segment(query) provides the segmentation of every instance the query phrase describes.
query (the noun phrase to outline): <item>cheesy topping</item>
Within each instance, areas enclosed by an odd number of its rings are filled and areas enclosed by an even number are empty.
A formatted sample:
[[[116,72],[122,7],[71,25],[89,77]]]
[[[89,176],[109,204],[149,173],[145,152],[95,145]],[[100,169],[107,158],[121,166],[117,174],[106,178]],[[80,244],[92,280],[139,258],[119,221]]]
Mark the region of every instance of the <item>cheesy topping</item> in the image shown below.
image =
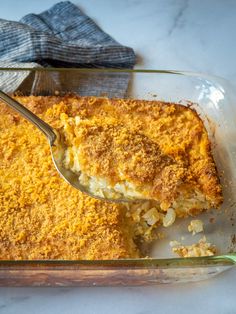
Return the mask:
[[[17,100],[38,115],[64,136],[72,152],[73,166],[82,168],[90,175],[96,177],[102,175],[100,179],[106,187],[121,177],[127,184],[126,189],[132,193],[147,193],[157,200],[125,205],[119,205],[93,199],[70,186],[59,176],[52,162],[48,143],[44,136],[35,127],[2,104],[0,106],[0,154],[1,158],[0,171],[0,259],[109,259],[139,257],[142,253],[136,243],[144,241],[149,242],[158,237],[157,226],[164,224],[170,225],[174,220],[175,216],[179,217],[197,213],[212,206],[218,206],[222,200],[221,190],[210,150],[210,144],[202,122],[194,111],[178,105],[155,102],[128,100],[109,100],[104,98],[69,96],[62,97],[16,96]],[[77,147],[81,147],[81,155],[77,156]]]
[[[171,207],[177,208],[175,202],[181,202],[181,198],[192,200],[192,208],[217,206],[222,202],[221,189],[217,176],[214,162],[211,153],[207,133],[202,122],[194,110],[180,105],[157,102],[125,100],[111,100],[104,98],[90,98],[82,100],[75,115],[66,113],[59,115],[63,126],[61,131],[64,136],[66,145],[68,147],[65,158],[65,166],[78,173],[80,182],[87,186],[92,194],[110,198],[117,198],[121,197],[134,199],[138,198],[155,200],[159,202],[161,207],[166,210]]]

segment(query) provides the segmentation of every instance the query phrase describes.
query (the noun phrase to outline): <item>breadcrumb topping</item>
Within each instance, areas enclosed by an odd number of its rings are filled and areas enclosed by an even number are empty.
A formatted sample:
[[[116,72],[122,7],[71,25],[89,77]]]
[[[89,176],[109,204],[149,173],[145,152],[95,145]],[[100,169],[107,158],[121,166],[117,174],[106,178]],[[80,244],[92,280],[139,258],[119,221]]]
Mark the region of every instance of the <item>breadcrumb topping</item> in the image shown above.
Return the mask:
[[[194,111],[178,105],[155,102],[128,100],[109,100],[105,98],[68,96],[62,97],[19,96],[15,98],[61,133],[65,132],[65,120],[73,136],[69,138],[70,131],[65,134],[67,141],[75,141],[75,146],[83,143],[82,147],[84,159],[81,163],[86,171],[97,175],[102,173],[114,181],[121,176],[132,181],[141,189],[145,188],[158,202],[147,202],[130,206],[119,205],[93,199],[70,186],[60,178],[52,162],[48,143],[44,136],[32,125],[0,103],[0,154],[1,158],[0,171],[0,259],[110,259],[136,257],[142,256],[142,252],[136,246],[137,237],[149,242],[160,235],[155,231],[167,215],[171,204],[175,215],[179,217],[197,212],[212,206],[218,206],[222,201],[222,195],[213,159],[210,152],[210,144],[202,122]],[[199,200],[192,202],[192,198],[197,195]],[[77,127],[76,122],[79,126],[82,120],[82,128]],[[117,163],[122,171],[117,171]]]
[[[60,178],[52,162],[48,143],[45,137],[32,125],[14,113],[10,113],[1,103],[0,126],[0,154],[1,158],[0,171],[0,259],[99,259],[110,259],[136,257],[141,256],[133,240],[133,235],[132,225],[127,222],[126,211],[123,206],[96,200],[85,195],[73,188]],[[60,98],[51,97],[46,98],[40,97],[17,97],[17,99],[54,126],[58,125],[55,109],[60,113],[67,104],[61,102]],[[43,110],[55,104],[57,104],[52,111]]]
[[[200,118],[194,110],[177,104],[139,100],[121,100],[90,97],[79,101],[77,115],[63,114],[59,117],[64,127],[61,131],[64,135],[69,151],[67,155],[67,166],[76,169],[73,162],[77,160],[78,170],[90,177],[101,179],[105,179],[106,185],[115,187],[120,184],[128,184],[135,188],[135,197],[157,200],[163,209],[167,210],[180,197],[197,199],[197,194],[201,194],[202,200],[201,204],[195,204],[203,208],[218,207],[222,201],[221,187],[218,179],[214,161],[211,154],[210,144],[206,130]]]

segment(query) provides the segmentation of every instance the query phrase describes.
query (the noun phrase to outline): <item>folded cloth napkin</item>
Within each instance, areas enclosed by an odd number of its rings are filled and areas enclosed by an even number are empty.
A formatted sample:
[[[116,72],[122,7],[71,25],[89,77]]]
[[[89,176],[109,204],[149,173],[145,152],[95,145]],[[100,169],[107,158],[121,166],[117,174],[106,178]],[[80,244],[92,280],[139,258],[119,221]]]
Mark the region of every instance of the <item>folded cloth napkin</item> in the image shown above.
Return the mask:
[[[48,65],[60,67],[64,66],[77,67],[101,67],[124,68],[132,68],[135,62],[135,55],[133,49],[121,45],[98,27],[89,17],[82,13],[80,9],[69,1],[61,2],[55,5],[50,9],[39,14],[29,14],[25,16],[18,22],[0,20],[0,61],[29,62],[35,62],[42,65]]]
[[[135,61],[135,55],[133,49],[122,45],[117,42],[111,37],[100,29],[97,25],[76,6],[68,1],[56,3],[52,8],[39,14],[29,14],[25,16],[18,22],[4,20],[0,18],[0,67],[4,68],[9,67],[36,67],[40,66],[98,68],[133,68]],[[7,91],[9,84],[14,84],[14,87],[24,80],[27,74],[27,70],[24,75],[15,73],[15,79],[11,80],[9,74],[7,80],[5,80],[4,72],[0,77],[0,88],[4,81],[5,90]]]

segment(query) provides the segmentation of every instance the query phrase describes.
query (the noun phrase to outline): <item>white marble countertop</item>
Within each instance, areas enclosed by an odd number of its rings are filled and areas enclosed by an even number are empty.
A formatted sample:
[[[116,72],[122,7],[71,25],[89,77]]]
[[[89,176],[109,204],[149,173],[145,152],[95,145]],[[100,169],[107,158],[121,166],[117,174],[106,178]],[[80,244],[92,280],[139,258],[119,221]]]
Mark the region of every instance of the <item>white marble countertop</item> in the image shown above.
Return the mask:
[[[235,38],[236,20],[236,0],[207,0],[203,1],[187,0],[150,0],[146,1],[138,0],[89,0],[75,0],[75,2],[106,31],[123,44],[133,47],[139,57],[136,68],[161,69],[171,69],[197,71],[222,76],[236,84],[236,60],[235,56],[236,42]],[[162,285],[151,287],[145,287],[131,288],[127,287],[113,288],[0,288],[0,313],[8,314],[43,313],[65,313],[114,313],[144,314],[157,313],[204,313],[236,313],[235,285],[236,281],[236,268],[208,281],[178,285]],[[33,0],[9,0],[0,2],[0,18],[16,20],[27,13],[33,12],[39,13],[58,1],[50,0],[39,1]]]

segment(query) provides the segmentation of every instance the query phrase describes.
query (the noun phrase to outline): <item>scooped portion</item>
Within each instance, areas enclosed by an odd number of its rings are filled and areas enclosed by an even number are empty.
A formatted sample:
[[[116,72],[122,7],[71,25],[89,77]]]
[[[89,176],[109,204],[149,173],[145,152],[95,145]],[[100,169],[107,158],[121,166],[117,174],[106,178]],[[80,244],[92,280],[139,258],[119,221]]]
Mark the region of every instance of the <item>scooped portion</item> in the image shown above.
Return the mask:
[[[64,158],[64,166],[78,174],[78,179],[92,194],[109,199],[149,199],[157,201],[163,210],[171,208],[184,213],[190,210],[196,212],[212,207],[217,207],[222,201],[221,189],[213,159],[211,153],[209,140],[203,124],[196,112],[189,108],[176,104],[142,101],[131,102],[130,100],[109,100],[104,98],[93,102],[87,102],[86,110],[77,112],[73,117],[63,113],[60,117],[63,127],[62,131],[67,149]]]
[[[171,167],[178,171],[180,178],[184,171],[183,167],[175,162],[175,160],[161,151],[158,144],[133,128],[128,127],[109,118],[100,119],[95,117],[88,119],[81,120],[77,115],[74,119],[63,116],[65,127],[65,135],[68,146],[65,157],[65,163],[66,167],[79,174],[81,172],[79,179],[83,185],[89,186],[89,190],[94,194],[107,198],[123,198],[140,199],[159,198],[159,192],[155,186],[157,179],[162,176],[164,171]],[[174,184],[179,184],[176,179]]]

